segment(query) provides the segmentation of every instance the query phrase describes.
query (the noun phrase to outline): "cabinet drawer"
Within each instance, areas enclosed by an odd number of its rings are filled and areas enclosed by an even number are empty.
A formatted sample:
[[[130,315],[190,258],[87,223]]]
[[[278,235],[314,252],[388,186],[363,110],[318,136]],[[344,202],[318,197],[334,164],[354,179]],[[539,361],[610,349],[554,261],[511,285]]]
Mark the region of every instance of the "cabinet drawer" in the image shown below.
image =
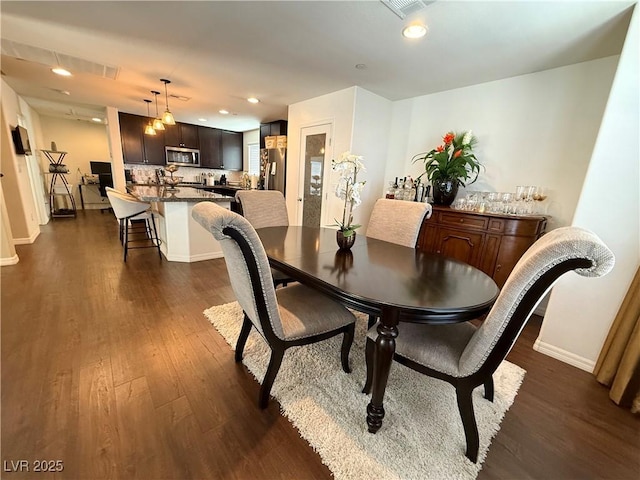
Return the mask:
[[[479,216],[461,213],[447,212],[440,212],[440,224],[448,226],[454,226],[460,228],[470,228],[476,230],[484,230],[487,228],[488,218],[483,216]]]
[[[435,252],[447,256],[452,257],[467,263],[473,266],[480,267],[479,262],[484,240],[484,234],[462,230],[442,227],[437,231],[434,244]]]
[[[537,238],[543,233],[546,226],[546,220],[540,217],[533,217],[525,218],[521,217],[519,218],[508,219],[504,220],[504,234],[512,236],[525,236]]]

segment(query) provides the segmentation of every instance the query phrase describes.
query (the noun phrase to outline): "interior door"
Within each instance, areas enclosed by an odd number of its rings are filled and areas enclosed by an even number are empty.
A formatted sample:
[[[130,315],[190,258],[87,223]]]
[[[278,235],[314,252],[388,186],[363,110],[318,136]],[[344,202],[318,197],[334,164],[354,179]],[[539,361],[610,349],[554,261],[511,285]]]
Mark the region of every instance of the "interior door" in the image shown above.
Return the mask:
[[[327,188],[331,170],[331,137],[332,123],[301,128],[301,153],[302,161],[301,176],[299,184],[301,189],[298,199],[302,204],[298,211],[298,223],[305,226],[325,226],[331,223],[326,218],[328,188]]]

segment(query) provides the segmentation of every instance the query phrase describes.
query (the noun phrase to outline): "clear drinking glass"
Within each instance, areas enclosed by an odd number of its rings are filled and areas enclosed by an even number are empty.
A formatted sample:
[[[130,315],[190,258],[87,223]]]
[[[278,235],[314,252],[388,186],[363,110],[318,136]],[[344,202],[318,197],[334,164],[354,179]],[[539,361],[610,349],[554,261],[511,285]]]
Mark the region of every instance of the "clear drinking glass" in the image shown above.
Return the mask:
[[[499,213],[501,209],[501,205],[499,201],[499,193],[497,192],[489,192],[487,196],[488,206],[488,211],[492,213]]]
[[[466,208],[466,203],[467,203],[465,198],[458,198],[452,203],[451,207],[454,209],[459,210],[465,210]]]
[[[514,194],[509,192],[504,192],[501,197],[503,209],[503,213],[508,214],[512,214],[515,207],[514,203]]]
[[[468,192],[466,196],[466,207],[465,209],[469,211],[475,211],[478,201],[478,196],[476,192]]]

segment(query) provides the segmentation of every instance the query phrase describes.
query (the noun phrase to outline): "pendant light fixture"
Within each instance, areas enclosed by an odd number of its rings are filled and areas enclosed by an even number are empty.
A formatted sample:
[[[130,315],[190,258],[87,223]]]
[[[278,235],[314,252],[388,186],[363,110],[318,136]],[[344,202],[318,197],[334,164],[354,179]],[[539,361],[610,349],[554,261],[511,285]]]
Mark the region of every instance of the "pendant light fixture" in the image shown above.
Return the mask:
[[[160,81],[164,83],[165,87],[166,110],[165,111],[162,117],[162,122],[167,125],[175,125],[175,120],[172,114],[169,109],[168,102],[167,84],[171,83],[171,81],[166,79],[160,79]]]
[[[149,123],[146,126],[144,132],[145,135],[156,135],[156,132],[153,127],[150,115],[149,105],[151,101],[152,100],[144,99],[144,103],[145,101],[147,105],[147,110],[149,119]]]
[[[163,123],[161,118],[159,116],[157,100],[157,96],[161,93],[157,91],[151,91],[155,98],[156,113],[156,117],[153,121],[153,127],[156,132],[159,131],[164,131],[165,127]]]

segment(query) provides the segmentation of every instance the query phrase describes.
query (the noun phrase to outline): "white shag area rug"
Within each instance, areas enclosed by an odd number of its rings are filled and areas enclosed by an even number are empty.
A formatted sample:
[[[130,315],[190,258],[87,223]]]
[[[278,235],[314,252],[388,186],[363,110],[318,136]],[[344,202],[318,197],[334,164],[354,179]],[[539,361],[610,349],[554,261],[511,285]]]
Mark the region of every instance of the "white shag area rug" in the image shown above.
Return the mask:
[[[495,395],[493,403],[483,399],[483,386],[474,390],[474,404],[480,439],[479,463],[474,464],[466,458],[464,433],[457,406],[454,388],[446,382],[426,377],[393,361],[384,400],[385,416],[382,427],[375,435],[367,432],[366,409],[370,396],[361,393],[366,376],[364,345],[367,316],[357,312],[356,334],[350,355],[351,374],[343,372],[340,362],[341,335],[316,344],[288,349],[271,392],[280,404],[283,413],[315,450],[337,479],[439,479],[474,479],[480,470],[492,439],[499,429],[501,420],[513,402],[525,374],[523,369],[505,360],[494,374]],[[243,313],[237,301],[204,310],[204,314],[234,349],[241,328]],[[270,355],[270,348],[253,328],[245,347],[243,362],[260,383],[264,378]]]

